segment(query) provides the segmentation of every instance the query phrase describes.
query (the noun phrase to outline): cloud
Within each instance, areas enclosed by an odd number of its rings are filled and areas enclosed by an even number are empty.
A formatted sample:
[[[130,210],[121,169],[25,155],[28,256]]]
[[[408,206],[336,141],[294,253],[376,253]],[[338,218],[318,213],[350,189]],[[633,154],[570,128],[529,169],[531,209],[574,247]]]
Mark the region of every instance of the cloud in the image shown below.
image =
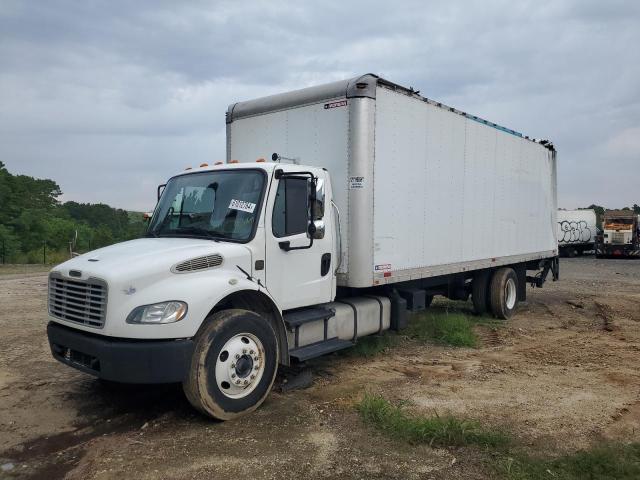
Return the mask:
[[[635,127],[629,128],[623,130],[611,138],[609,140],[603,150],[603,156],[614,158],[619,158],[623,160],[631,160],[635,162],[640,162],[640,126]],[[640,119],[637,120],[640,124]]]
[[[135,2],[4,1],[0,7],[0,157],[12,171],[56,179],[69,199],[108,203],[124,208],[149,210],[153,206],[156,185],[183,167],[225,158],[224,113],[229,103],[370,72],[379,73],[395,82],[420,89],[422,94],[539,138],[552,138],[559,150],[559,205],[569,208],[594,202],[614,206],[637,204],[638,175],[630,164],[638,161],[638,119],[640,115],[640,68],[635,47],[640,41],[640,4],[618,1],[509,2],[500,0],[478,2],[416,1],[389,3],[355,2],[205,1],[179,2],[140,0]],[[625,169],[629,188],[620,188],[601,176],[603,165],[610,171]]]

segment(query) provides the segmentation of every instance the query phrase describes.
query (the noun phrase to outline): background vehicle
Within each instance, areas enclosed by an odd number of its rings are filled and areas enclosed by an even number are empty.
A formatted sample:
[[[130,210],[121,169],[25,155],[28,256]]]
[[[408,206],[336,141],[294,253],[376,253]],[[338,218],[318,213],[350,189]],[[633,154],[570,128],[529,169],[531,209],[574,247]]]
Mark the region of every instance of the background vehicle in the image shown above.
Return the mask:
[[[556,223],[556,158],[553,146],[422,97],[418,93],[371,75],[231,105],[227,114],[227,163],[181,172],[164,185],[146,237],[85,254],[55,268],[50,277],[49,338],[54,356],[64,363],[109,380],[124,382],[182,382],[189,401],[203,413],[226,420],[256,409],[269,392],[279,365],[305,360],[354,345],[363,336],[406,326],[406,307],[427,306],[434,295],[473,300],[475,311],[507,319],[526,296],[526,282],[541,287],[550,271],[558,278]]]
[[[597,232],[596,214],[593,209],[563,210],[561,208],[557,213],[558,233],[557,231],[559,251],[561,256],[565,256],[572,257],[576,255],[582,255],[585,251],[589,251],[594,249],[595,240]]]
[[[596,256],[601,257],[625,257],[640,258],[640,216],[630,210],[609,210],[604,212],[603,223],[603,231],[602,236],[597,239],[596,248]]]

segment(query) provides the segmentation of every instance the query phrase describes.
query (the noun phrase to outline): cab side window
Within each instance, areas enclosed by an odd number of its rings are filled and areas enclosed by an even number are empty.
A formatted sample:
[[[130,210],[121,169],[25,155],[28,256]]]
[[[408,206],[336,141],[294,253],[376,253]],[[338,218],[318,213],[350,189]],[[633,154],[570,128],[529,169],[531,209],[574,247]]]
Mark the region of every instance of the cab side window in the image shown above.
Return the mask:
[[[307,232],[309,220],[308,191],[308,178],[284,178],[279,180],[279,184],[277,189],[272,220],[272,228],[274,236],[279,237],[283,237]]]

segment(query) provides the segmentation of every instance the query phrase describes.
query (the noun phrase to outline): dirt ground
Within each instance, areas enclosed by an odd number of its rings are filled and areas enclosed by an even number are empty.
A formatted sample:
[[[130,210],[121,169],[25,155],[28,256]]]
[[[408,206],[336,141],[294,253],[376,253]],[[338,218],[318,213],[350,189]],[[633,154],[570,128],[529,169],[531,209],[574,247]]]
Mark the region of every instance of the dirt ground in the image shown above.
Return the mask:
[[[274,391],[260,410],[236,422],[216,423],[193,412],[178,386],[136,386],[114,389],[52,360],[46,338],[46,275],[36,272],[9,273],[0,276],[0,478],[66,479],[241,478],[265,479],[334,477],[343,478],[490,478],[491,474],[474,449],[435,449],[389,440],[362,423],[353,406],[365,391],[380,393],[390,400],[408,400],[412,410],[426,414],[453,413],[510,431],[527,448],[546,455],[572,451],[605,439],[640,441],[640,260],[598,260],[588,257],[561,260],[561,282],[548,282],[543,289],[529,289],[529,298],[514,318],[499,328],[479,324],[480,347],[475,349],[420,345],[407,340],[372,359],[333,355],[311,363],[315,383],[308,389],[283,393]],[[448,308],[444,299],[431,308]]]

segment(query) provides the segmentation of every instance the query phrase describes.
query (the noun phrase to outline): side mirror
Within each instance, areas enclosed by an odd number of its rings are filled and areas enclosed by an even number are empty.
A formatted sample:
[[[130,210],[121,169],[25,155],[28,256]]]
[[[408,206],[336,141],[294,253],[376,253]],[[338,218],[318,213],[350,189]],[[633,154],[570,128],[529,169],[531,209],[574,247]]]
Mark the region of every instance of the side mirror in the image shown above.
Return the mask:
[[[309,226],[308,232],[310,237],[313,239],[320,239],[324,238],[325,232],[325,224],[323,220],[314,220]]]
[[[163,192],[165,187],[166,187],[166,184],[162,184],[157,187],[157,200],[159,201]]]
[[[313,200],[311,212],[313,221],[321,220],[324,216],[325,208],[325,183],[324,179],[318,178],[315,183],[315,195]]]

